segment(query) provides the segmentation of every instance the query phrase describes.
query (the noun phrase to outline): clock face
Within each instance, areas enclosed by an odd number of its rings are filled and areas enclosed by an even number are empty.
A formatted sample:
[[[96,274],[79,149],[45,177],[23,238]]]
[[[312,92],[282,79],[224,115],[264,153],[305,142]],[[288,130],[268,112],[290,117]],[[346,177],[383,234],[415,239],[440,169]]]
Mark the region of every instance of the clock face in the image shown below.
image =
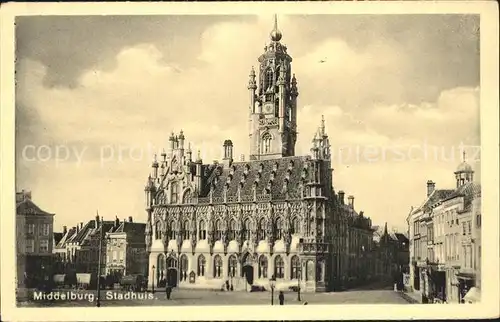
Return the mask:
[[[264,109],[265,113],[272,113],[273,106],[268,104],[267,106],[266,104]]]

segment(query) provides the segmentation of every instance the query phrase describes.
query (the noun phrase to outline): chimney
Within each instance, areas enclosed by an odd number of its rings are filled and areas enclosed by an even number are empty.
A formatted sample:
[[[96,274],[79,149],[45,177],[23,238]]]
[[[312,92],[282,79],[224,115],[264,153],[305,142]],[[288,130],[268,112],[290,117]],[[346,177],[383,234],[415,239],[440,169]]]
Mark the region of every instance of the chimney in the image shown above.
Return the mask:
[[[435,182],[431,181],[433,180],[428,180],[427,183],[427,197],[429,197],[435,189]]]
[[[98,228],[99,226],[100,220],[98,219],[100,219],[98,215],[96,215],[95,220],[95,227]]]
[[[349,202],[349,206],[354,209],[354,196],[350,195],[348,198]]]
[[[115,227],[118,227],[120,223],[120,222],[117,216],[116,215],[115,222]]]
[[[76,233],[78,233],[80,231],[79,224],[77,224],[76,227],[72,227],[75,229],[76,229]]]
[[[63,226],[63,236],[66,235],[67,231],[67,226]]]
[[[338,193],[339,200],[342,205],[344,205],[344,200],[345,192],[341,190]]]
[[[133,219],[132,216],[129,216],[128,218],[128,222],[131,223],[133,223]]]
[[[83,226],[83,222],[80,222],[80,230],[82,230]]]
[[[223,145],[224,151],[223,161],[224,165],[228,166],[232,163],[233,159],[233,144],[231,140],[227,139],[228,140],[225,140]]]

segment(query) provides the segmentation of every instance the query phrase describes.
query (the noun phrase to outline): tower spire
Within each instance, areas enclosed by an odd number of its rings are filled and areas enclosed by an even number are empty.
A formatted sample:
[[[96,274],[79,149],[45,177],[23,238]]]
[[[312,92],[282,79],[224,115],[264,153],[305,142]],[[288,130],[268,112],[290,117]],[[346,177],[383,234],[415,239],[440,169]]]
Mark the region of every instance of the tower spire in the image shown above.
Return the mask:
[[[272,31],[271,32],[270,37],[272,41],[277,42],[281,40],[282,36],[281,32],[278,29],[277,16],[275,13],[274,18],[274,27]]]
[[[463,162],[466,162],[466,153],[464,149],[463,154]]]

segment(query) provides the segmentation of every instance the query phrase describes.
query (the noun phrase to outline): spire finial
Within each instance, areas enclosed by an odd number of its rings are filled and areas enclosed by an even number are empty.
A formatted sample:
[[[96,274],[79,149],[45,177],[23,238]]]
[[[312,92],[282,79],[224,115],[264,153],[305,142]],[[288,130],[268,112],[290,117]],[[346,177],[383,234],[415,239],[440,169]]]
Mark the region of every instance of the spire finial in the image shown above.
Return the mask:
[[[278,29],[277,16],[275,13],[274,18],[274,27],[270,35],[271,40],[275,42],[277,42],[281,40],[282,36],[281,32]]]
[[[466,153],[464,149],[463,154],[463,162],[466,162]]]

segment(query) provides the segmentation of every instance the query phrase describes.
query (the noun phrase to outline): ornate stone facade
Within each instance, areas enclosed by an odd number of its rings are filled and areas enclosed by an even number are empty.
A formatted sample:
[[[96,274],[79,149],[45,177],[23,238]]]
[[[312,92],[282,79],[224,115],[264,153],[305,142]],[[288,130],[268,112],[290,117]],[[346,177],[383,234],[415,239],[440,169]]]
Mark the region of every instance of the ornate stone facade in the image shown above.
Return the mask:
[[[146,228],[146,247],[149,254],[149,287],[161,287],[166,283],[181,287],[219,288],[227,283],[234,289],[244,289],[254,285],[267,286],[271,277],[275,276],[278,290],[300,285],[302,291],[328,291],[337,288],[348,265],[341,263],[341,257],[348,251],[348,224],[369,219],[356,214],[353,208],[347,211],[336,196],[333,187],[329,140],[323,119],[313,140],[310,156],[295,156],[296,126],[296,99],[298,95],[296,78],[291,73],[291,59],[281,42],[281,35],[276,26],[271,33],[271,41],[260,58],[260,77],[257,83],[254,69],[250,74],[249,88],[250,96],[250,161],[233,162],[233,145],[229,139],[224,142],[224,154],[222,163],[204,164],[199,156],[194,161],[190,147],[186,146],[184,133],[170,135],[170,150],[162,153],[160,161],[155,156],[145,189],[146,209],[148,216]]]

